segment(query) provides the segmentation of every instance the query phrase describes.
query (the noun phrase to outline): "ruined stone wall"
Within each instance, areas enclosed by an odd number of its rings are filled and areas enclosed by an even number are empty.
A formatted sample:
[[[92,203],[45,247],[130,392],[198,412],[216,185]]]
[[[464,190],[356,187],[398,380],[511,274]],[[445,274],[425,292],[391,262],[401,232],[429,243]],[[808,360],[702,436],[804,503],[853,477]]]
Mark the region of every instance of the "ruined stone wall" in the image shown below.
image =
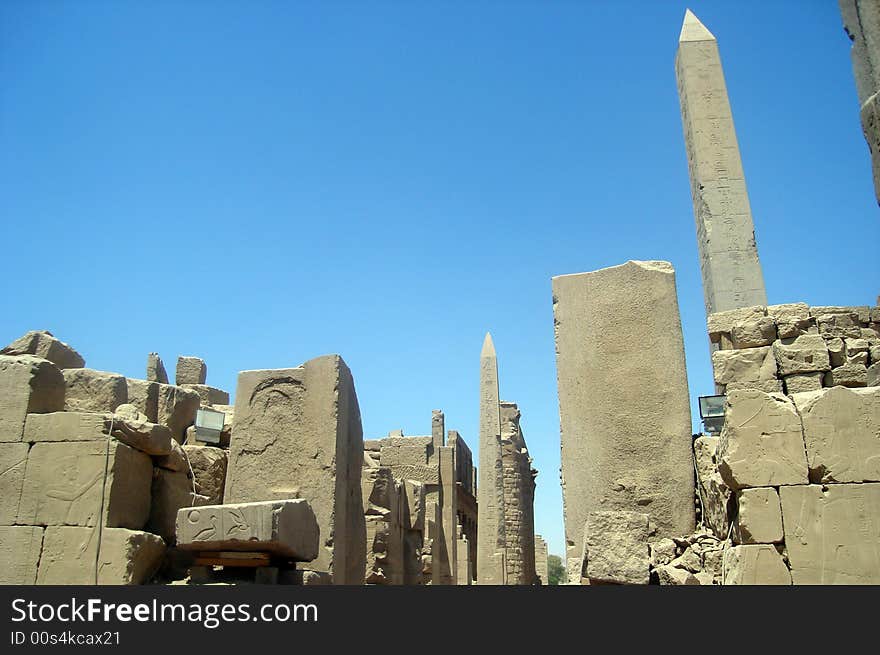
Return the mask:
[[[535,563],[536,575],[541,585],[549,585],[549,555],[548,546],[545,540],[539,535],[535,535]]]
[[[507,584],[526,585],[535,584],[535,562],[534,521],[533,507],[535,486],[531,461],[520,426],[520,413],[515,403],[501,402],[501,433],[504,497],[503,514],[505,525]]]
[[[767,306],[758,306],[712,314],[708,319],[709,336],[715,350],[712,355],[714,378],[719,392],[748,388],[791,394],[835,386],[862,387],[880,385],[880,308],[865,306],[807,306],[804,302]]]

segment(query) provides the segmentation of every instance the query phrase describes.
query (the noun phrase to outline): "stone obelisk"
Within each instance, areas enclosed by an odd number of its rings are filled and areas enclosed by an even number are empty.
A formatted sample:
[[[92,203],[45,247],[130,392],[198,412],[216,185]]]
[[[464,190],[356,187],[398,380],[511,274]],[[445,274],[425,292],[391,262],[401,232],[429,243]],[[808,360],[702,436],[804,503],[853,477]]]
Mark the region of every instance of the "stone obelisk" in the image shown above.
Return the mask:
[[[756,246],[752,216],[739,149],[716,39],[691,11],[687,10],[681,31],[675,65],[685,142],[687,152],[707,317],[715,312],[767,304],[764,281]]]
[[[502,512],[504,506],[499,389],[496,353],[491,335],[487,332],[482,348],[480,359],[479,467],[478,503],[477,566],[477,584],[505,584],[505,557],[504,559],[505,530]]]

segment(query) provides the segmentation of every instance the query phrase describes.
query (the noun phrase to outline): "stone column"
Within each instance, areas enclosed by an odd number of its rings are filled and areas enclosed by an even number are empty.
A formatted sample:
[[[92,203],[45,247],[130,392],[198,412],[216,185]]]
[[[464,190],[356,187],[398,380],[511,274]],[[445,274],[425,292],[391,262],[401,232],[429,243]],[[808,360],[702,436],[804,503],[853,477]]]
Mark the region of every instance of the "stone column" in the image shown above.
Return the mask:
[[[455,477],[455,470],[454,449],[450,447],[440,447],[438,451],[439,457],[440,496],[441,510],[441,554],[439,560],[441,584],[454,585],[458,574],[457,555],[458,551],[456,542],[458,537],[457,510],[457,493]],[[435,549],[434,566],[438,566],[438,558]]]
[[[535,563],[536,575],[540,580],[540,584],[545,586],[549,584],[549,571],[548,548],[546,541],[539,535],[535,535]]]
[[[756,246],[754,228],[741,159],[716,39],[688,9],[681,31],[675,65],[685,142],[687,152],[707,317],[715,312],[767,304],[765,286]]]
[[[505,543],[503,509],[504,505],[499,396],[497,359],[491,335],[487,333],[481,352],[480,363],[479,465],[478,504],[477,573],[478,584],[505,584],[504,547]]]
[[[530,458],[520,425],[520,412],[516,403],[501,401],[501,434],[503,469],[504,499],[504,510],[507,584],[518,585],[529,585],[534,583],[535,571],[534,548],[534,522],[533,509],[534,487]]]
[[[432,442],[434,453],[436,453],[440,447],[445,446],[444,438],[445,434],[445,418],[444,413],[440,410],[432,410]]]
[[[362,502],[361,475],[363,444],[360,414],[352,376],[344,361],[337,354],[312,359],[298,368],[244,371],[239,374],[235,408],[235,437],[231,443],[224,499],[226,503],[238,503],[301,498],[308,500],[316,515],[320,529],[321,546],[318,558],[310,565],[316,570],[331,572],[334,584],[364,584],[366,535]]]
[[[629,263],[588,273],[561,276],[552,278],[561,428],[561,461],[567,560],[580,558],[584,526],[589,512],[615,510],[648,513],[653,531],[650,540],[690,534],[694,527],[694,475],[691,451],[691,421],[683,342],[673,268],[668,262],[655,261]]]
[[[845,29],[853,44],[851,54],[864,135],[869,147],[872,163],[875,194],[880,203],[880,100],[877,95],[880,88],[880,4],[875,0],[838,0]]]

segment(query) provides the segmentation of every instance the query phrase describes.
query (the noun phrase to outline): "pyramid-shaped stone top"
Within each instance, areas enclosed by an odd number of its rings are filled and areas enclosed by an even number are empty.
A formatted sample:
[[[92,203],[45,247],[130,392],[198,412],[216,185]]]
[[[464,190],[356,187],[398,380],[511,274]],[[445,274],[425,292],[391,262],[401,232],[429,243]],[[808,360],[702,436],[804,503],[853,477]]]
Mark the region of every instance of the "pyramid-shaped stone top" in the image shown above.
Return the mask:
[[[716,40],[714,36],[688,8],[687,8],[680,34],[679,42],[702,41]]]

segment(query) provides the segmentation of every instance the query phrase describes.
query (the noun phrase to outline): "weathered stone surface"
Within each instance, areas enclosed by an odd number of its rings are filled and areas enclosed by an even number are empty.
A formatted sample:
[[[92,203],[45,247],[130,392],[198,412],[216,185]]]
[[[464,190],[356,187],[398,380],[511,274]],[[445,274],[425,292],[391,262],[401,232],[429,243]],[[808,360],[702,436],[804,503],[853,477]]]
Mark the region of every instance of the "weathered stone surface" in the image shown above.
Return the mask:
[[[32,443],[39,442],[87,441],[100,440],[110,435],[129,446],[149,455],[165,455],[171,451],[171,435],[167,427],[147,422],[145,416],[128,414],[122,409],[123,415],[118,415],[90,412],[61,412],[28,415],[25,427],[25,440]],[[120,409],[132,406],[122,405]]]
[[[207,498],[199,494],[195,493],[193,480],[186,473],[170,471],[162,468],[153,468],[153,474],[151,492],[151,502],[149,518],[145,528],[149,531],[159,535],[170,545],[174,545],[175,535],[175,525],[178,511],[182,508],[198,507],[206,504]]]
[[[144,380],[126,378],[127,390],[127,403],[135,406],[138,410],[146,416],[146,420],[152,423],[158,423],[159,387],[158,383]]]
[[[870,306],[814,306],[810,308],[811,316],[817,319],[822,316],[827,315],[841,315],[850,317],[857,323],[868,323],[870,320]]]
[[[834,387],[812,393],[798,394],[793,397],[802,421],[810,478],[813,483],[845,482],[880,482],[880,388],[857,389],[853,390],[842,387]]]
[[[823,373],[818,372],[813,373],[795,374],[783,377],[785,392],[788,396],[797,393],[809,392],[818,390],[822,388]]]
[[[97,585],[139,585],[148,582],[159,569],[166,551],[165,542],[158,536],[147,532],[116,528],[105,528],[101,533],[101,542],[97,566]]]
[[[224,505],[216,505],[180,509],[177,515],[177,543],[179,548],[188,550],[268,552],[299,561],[312,561],[319,555],[319,527],[314,513],[306,499],[297,499]]]
[[[703,521],[718,538],[726,538],[729,527],[727,505],[732,492],[717,471],[716,453],[720,437],[701,436],[694,440],[694,450],[697,472],[697,478],[702,506]]]
[[[748,322],[756,322],[766,317],[766,308],[761,305],[757,305],[707,313],[707,328],[711,341],[715,343],[722,343],[726,346],[732,347],[732,334],[735,325]]]
[[[721,385],[730,385],[734,383],[745,384],[751,384],[765,381],[776,382],[777,365],[771,349],[768,345],[767,347],[753,348],[741,350],[720,350],[712,353],[712,360],[715,383]]]
[[[586,274],[558,276],[552,279],[556,333],[557,367],[561,423],[563,496],[568,557],[580,557],[582,530],[589,512],[613,510],[646,512],[657,529],[651,539],[691,533],[694,527],[694,475],[691,448],[691,420],[682,337],[673,269],[667,262],[632,262]]]
[[[217,388],[202,384],[183,384],[182,387],[196,392],[199,396],[201,404],[206,406],[223,405],[228,405],[229,401],[229,393]]]
[[[809,307],[804,303],[790,303],[788,304],[772,305],[767,307],[767,315],[775,319],[776,323],[778,338],[782,339],[791,338],[817,330],[809,312]]]
[[[826,347],[828,348],[830,365],[834,367],[840,366],[846,363],[846,349],[844,340],[841,338],[833,338],[831,339],[826,339]]]
[[[82,368],[66,369],[63,372],[65,383],[65,395],[64,410],[75,412],[113,412],[121,405],[127,403],[128,396],[126,378],[119,374]]]
[[[584,548],[585,576],[593,583],[597,582],[623,584],[649,584],[650,551],[648,545],[648,528],[649,518],[647,514],[622,511],[600,511],[588,513],[584,531]]]
[[[29,413],[40,413],[60,411],[64,408],[65,383],[62,373],[56,366],[47,360],[28,355],[14,356],[0,355],[0,442],[18,442],[22,440],[26,418]]]
[[[22,488],[24,478],[29,447],[28,443],[0,443],[0,525],[11,525],[15,523],[18,515]]]
[[[535,575],[534,552],[534,483],[532,463],[520,423],[521,413],[516,403],[503,401],[499,404],[501,408],[501,435],[503,470],[506,566],[507,573],[506,584],[533,584]]]
[[[168,427],[171,431],[173,438],[181,444],[184,440],[187,428],[195,423],[196,415],[200,405],[200,398],[196,392],[178,386],[159,384],[158,417],[159,423]]]
[[[794,584],[880,584],[880,507],[880,483],[861,484],[807,485],[780,488],[780,495],[788,555]]]
[[[738,544],[768,544],[781,542],[783,538],[783,528],[779,496],[775,488],[752,488],[739,490],[736,494],[738,511],[733,530],[734,542]]]
[[[103,509],[105,527],[123,527],[137,530],[143,528],[150,511],[150,498],[149,489],[153,463],[148,456],[113,439],[102,440],[52,443],[38,442],[29,451],[17,523],[32,525],[55,525],[96,526]]]
[[[42,552],[40,557],[36,585],[93,585],[97,584],[96,565],[100,539],[98,527],[49,526],[44,532]]]
[[[664,538],[650,545],[650,563],[652,567],[658,567],[662,565],[668,564],[676,557],[677,547],[675,542],[672,539]]]
[[[540,535],[535,535],[535,561],[536,575],[541,585],[549,585],[549,551],[547,543]]]
[[[764,316],[757,319],[734,324],[731,334],[732,345],[737,349],[751,348],[771,345],[777,339],[776,325],[775,321],[772,317]]]
[[[148,381],[155,382],[162,384],[169,384],[169,379],[164,364],[162,360],[157,353],[149,353],[147,363],[146,377]]]
[[[182,446],[172,439],[171,451],[166,455],[154,458],[154,464],[156,467],[175,472],[189,473],[190,467],[189,462]]]
[[[43,528],[31,526],[13,526],[5,525],[0,527],[0,560],[3,564],[0,568],[0,585],[33,585],[36,581],[38,565],[42,548]]]
[[[814,316],[821,336],[826,339],[835,338],[859,338],[861,335],[861,326],[857,314],[853,313],[827,314],[823,314],[817,315],[813,307]]]
[[[718,469],[725,483],[732,489],[807,483],[807,465],[800,419],[791,400],[782,394],[768,394],[754,390],[738,390],[728,394],[724,423],[716,456],[719,463]]]
[[[824,339],[818,335],[806,334],[793,339],[782,339],[773,343],[773,351],[777,361],[778,374],[782,376],[830,370],[829,354]]]
[[[189,385],[205,385],[206,379],[207,368],[204,361],[197,357],[179,356],[177,362],[175,381],[178,386]]]
[[[688,10],[685,16],[675,60],[675,67],[689,168],[707,316],[714,312],[753,306],[765,306],[767,302],[763,276],[756,246],[749,200],[717,43],[710,31]]]
[[[725,393],[729,393],[736,390],[743,389],[754,389],[762,391],[766,393],[783,393],[784,388],[781,380],[767,380],[748,382],[730,382],[724,389]]]
[[[880,386],[880,360],[866,369],[866,387],[875,387]]]
[[[86,363],[79,353],[67,344],[57,339],[49,331],[30,331],[9,345],[0,350],[0,355],[32,355],[53,362],[59,369],[76,368],[82,368]]]
[[[740,545],[728,548],[724,552],[724,585],[792,585],[792,577],[781,556],[772,545]]]
[[[217,505],[223,502],[224,489],[227,470],[227,454],[225,450],[215,447],[187,444],[183,448],[187,456],[195,478],[197,493],[206,497],[209,505]]]
[[[662,565],[655,568],[658,578],[659,585],[666,586],[695,585],[700,585],[700,580],[691,572],[685,569],[674,566],[670,564]]]
[[[363,451],[360,415],[352,375],[340,356],[330,355],[311,360],[298,368],[241,372],[236,393],[234,437],[230,446],[225,502],[234,503],[307,498],[320,525],[322,545],[313,569],[332,571],[335,584],[363,584],[366,550],[366,533],[360,485]]]
[[[862,387],[867,386],[867,369],[865,364],[848,363],[832,369],[830,374],[831,376],[831,386],[856,387]]]

